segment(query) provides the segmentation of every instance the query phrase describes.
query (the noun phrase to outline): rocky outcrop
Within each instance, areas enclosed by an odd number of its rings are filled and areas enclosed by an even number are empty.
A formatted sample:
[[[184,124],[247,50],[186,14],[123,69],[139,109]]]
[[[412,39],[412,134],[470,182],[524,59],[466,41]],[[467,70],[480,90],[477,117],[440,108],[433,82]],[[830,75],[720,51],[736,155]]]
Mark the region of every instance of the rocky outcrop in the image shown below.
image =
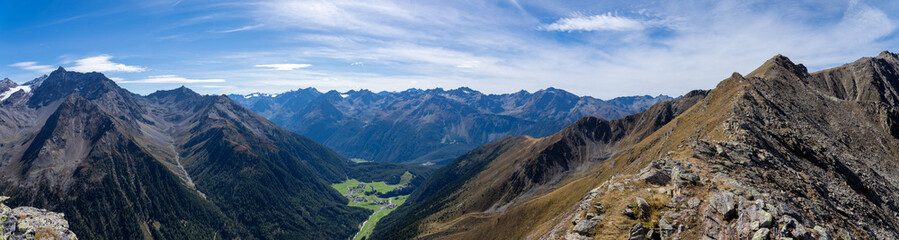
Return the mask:
[[[602,239],[625,235],[627,239],[754,239],[830,239],[836,232],[846,237],[836,239],[853,239],[852,234],[844,229],[836,229],[819,226],[808,226],[793,217],[789,206],[773,202],[769,194],[760,193],[758,189],[744,184],[724,174],[714,167],[703,166],[703,162],[693,162],[699,159],[661,159],[655,161],[635,175],[623,175],[606,182],[583,197],[574,213],[572,225],[560,225],[546,238],[553,239],[561,238],[556,234],[565,233],[564,239],[580,239],[591,237]],[[645,178],[646,174],[676,176],[678,172],[689,172],[688,178],[696,181],[670,181],[661,187]],[[599,217],[601,212],[585,207],[592,205],[607,208],[623,208],[622,212]],[[634,200],[628,201],[615,201],[629,198]]]
[[[12,209],[5,205],[5,201],[10,197],[0,196],[0,239],[7,240],[31,239],[62,240],[78,240],[77,236],[69,229],[69,225],[62,213],[51,212],[43,209],[39,209],[31,207],[19,207]]]

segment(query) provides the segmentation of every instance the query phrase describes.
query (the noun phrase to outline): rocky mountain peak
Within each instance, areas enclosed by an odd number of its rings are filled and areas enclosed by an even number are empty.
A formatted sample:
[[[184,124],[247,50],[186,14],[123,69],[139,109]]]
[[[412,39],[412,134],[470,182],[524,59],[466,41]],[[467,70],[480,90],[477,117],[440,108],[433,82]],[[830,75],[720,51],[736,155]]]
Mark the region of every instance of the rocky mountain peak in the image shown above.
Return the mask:
[[[764,79],[776,77],[785,74],[790,74],[799,77],[804,77],[809,75],[807,68],[803,65],[793,63],[790,59],[785,56],[778,54],[767,61],[758,68],[747,75],[747,78],[756,77]]]
[[[12,88],[18,86],[16,83],[11,80],[7,78],[2,79],[4,80],[0,80],[0,92],[2,92],[6,90],[7,89]]]
[[[899,65],[899,55],[896,55],[898,54],[887,51],[883,51],[874,59],[880,59],[888,62],[894,65]]]
[[[46,75],[43,75],[40,77],[38,77],[34,79],[27,82],[23,83],[23,85],[30,86],[33,88],[35,88],[41,85],[42,82],[50,76]]]
[[[879,58],[897,58],[897,55],[898,54],[887,51],[883,51],[876,57]]]
[[[46,104],[64,98],[73,93],[77,92],[83,97],[89,99],[96,99],[110,92],[124,93],[124,90],[119,87],[111,80],[101,73],[93,72],[89,73],[71,72],[65,70],[64,68],[60,67],[45,78],[41,80],[39,86],[34,88],[34,98],[29,99],[28,104],[33,107]]]
[[[147,96],[148,98],[163,99],[168,99],[176,101],[181,101],[189,99],[193,99],[201,97],[201,95],[188,88],[182,86],[176,89],[168,90],[160,90],[153,93]]]

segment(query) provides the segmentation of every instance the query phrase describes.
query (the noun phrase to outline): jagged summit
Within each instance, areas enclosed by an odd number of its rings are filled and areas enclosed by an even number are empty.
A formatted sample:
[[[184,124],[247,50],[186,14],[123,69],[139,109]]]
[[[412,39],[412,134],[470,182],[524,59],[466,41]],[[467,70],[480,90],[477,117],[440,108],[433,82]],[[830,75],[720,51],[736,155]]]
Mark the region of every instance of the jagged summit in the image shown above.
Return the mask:
[[[32,87],[36,87],[40,86],[43,81],[50,76],[46,75],[43,75],[41,76],[27,82],[26,82],[21,85],[27,85]]]
[[[798,77],[801,76],[803,77],[809,74],[807,69],[804,65],[800,64],[795,64],[788,58],[778,53],[777,55],[768,60],[758,68],[747,75],[746,76],[747,78],[752,77],[764,78],[771,77],[774,75],[788,73],[792,74]]]
[[[160,90],[146,96],[149,98],[155,98],[159,99],[164,98],[170,98],[168,97],[174,98],[171,100],[180,101],[200,97],[201,95],[190,89],[184,86],[175,89],[169,90]]]
[[[90,99],[95,99],[104,97],[109,93],[123,95],[134,95],[121,88],[111,80],[101,73],[93,72],[89,73],[71,72],[61,67],[52,72],[45,78],[41,80],[39,86],[35,87],[33,91],[35,96],[28,101],[29,106],[35,107],[39,105],[45,105],[61,99],[70,94],[77,92],[83,97]]]
[[[7,89],[12,88],[18,86],[17,84],[8,78],[3,78],[5,79],[0,80],[0,92],[2,92],[6,90]]]

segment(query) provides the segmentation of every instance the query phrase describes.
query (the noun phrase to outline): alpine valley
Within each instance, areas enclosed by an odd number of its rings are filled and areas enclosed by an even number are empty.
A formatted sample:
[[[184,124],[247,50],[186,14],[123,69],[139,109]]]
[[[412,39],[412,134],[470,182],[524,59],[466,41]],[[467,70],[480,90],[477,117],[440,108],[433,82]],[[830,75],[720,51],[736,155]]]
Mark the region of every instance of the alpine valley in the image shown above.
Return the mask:
[[[185,87],[139,96],[123,89],[100,73],[78,73],[59,68],[51,73],[19,86],[8,80],[2,81],[4,92],[0,117],[0,194],[12,197],[8,202],[21,206],[33,206],[63,213],[72,231],[81,239],[342,239],[352,237],[373,211],[368,209],[348,206],[349,200],[329,185],[353,179],[369,182],[381,181],[396,182],[407,172],[416,178],[421,178],[431,171],[427,168],[375,163],[356,164],[308,138],[286,131],[224,96],[202,96]]]
[[[275,95],[200,95],[184,87],[141,96],[127,91],[102,74],[71,72],[62,68],[21,85],[8,80],[0,81],[0,193],[0,224],[0,239],[26,239],[38,236],[54,239],[679,239],[899,239],[899,55],[885,51],[874,57],[865,57],[844,65],[815,72],[778,54],[747,74],[734,73],[710,90],[693,90],[677,98],[640,96],[603,101],[554,89],[489,96],[467,88],[372,93],[366,90],[322,93],[310,88]]]

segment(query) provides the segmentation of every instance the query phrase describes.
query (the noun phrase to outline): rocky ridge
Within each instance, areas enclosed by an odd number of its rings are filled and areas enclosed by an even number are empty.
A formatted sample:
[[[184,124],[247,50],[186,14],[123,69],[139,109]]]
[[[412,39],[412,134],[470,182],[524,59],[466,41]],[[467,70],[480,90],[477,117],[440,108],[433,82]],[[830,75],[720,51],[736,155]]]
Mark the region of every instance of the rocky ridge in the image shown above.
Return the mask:
[[[583,205],[602,203],[611,199],[655,196],[660,202],[652,208],[654,214],[649,219],[630,219],[628,214],[610,212],[597,224],[596,233],[580,230],[576,224],[560,224],[544,237],[576,239],[581,237],[614,238],[624,235],[632,239],[892,239],[898,238],[897,177],[897,161],[895,128],[899,61],[894,53],[884,52],[873,58],[863,58],[844,66],[812,73],[781,55],[776,56],[745,77],[736,73],[721,83],[699,107],[706,111],[725,105],[728,113],[715,115],[721,118],[715,126],[707,127],[670,150],[674,159],[656,160],[638,173],[621,175],[606,182],[583,198],[581,205],[571,207],[572,218],[583,218],[592,212],[583,209]],[[682,184],[682,169],[690,169],[696,173],[697,184]],[[631,224],[637,230],[637,224],[658,236],[642,235],[620,230]],[[681,118],[699,116],[698,112],[688,113]],[[611,203],[620,208],[623,203]]]
[[[611,138],[599,133],[608,133],[608,125],[582,120],[550,138],[499,141],[475,150],[448,167],[455,177],[442,180],[443,186],[428,190],[427,185],[412,195],[409,204],[399,208],[384,230],[372,235],[388,239],[399,239],[410,236],[428,239],[474,238],[483,239],[519,238],[527,239],[899,239],[899,152],[899,58],[896,53],[884,52],[875,57],[867,57],[835,68],[809,73],[805,67],[778,54],[747,75],[734,73],[694,102],[681,105],[688,109],[664,114],[664,107],[654,107],[634,116],[638,121],[612,121]],[[475,191],[491,185],[497,173],[504,171],[535,173],[526,176],[541,176],[521,181],[542,184],[511,202]],[[554,168],[530,168],[535,166],[566,166],[580,171],[547,171]],[[484,207],[502,203],[504,208],[463,208],[472,202]],[[555,144],[521,144],[525,140],[538,143],[545,141]],[[426,214],[407,214],[417,207]],[[520,154],[511,156],[512,161],[502,156],[508,152]],[[487,155],[479,159],[484,162],[470,161],[476,155]],[[628,122],[641,123],[636,125],[617,125]],[[593,137],[566,138],[561,136],[589,136]],[[533,158],[528,152],[544,154]],[[561,137],[570,141],[550,141]]]
[[[57,213],[31,207],[22,207],[10,208],[4,204],[10,198],[5,196],[0,196],[0,239],[7,240],[22,240],[27,239],[50,240],[78,240],[77,236],[69,229],[69,225],[62,213]]]

